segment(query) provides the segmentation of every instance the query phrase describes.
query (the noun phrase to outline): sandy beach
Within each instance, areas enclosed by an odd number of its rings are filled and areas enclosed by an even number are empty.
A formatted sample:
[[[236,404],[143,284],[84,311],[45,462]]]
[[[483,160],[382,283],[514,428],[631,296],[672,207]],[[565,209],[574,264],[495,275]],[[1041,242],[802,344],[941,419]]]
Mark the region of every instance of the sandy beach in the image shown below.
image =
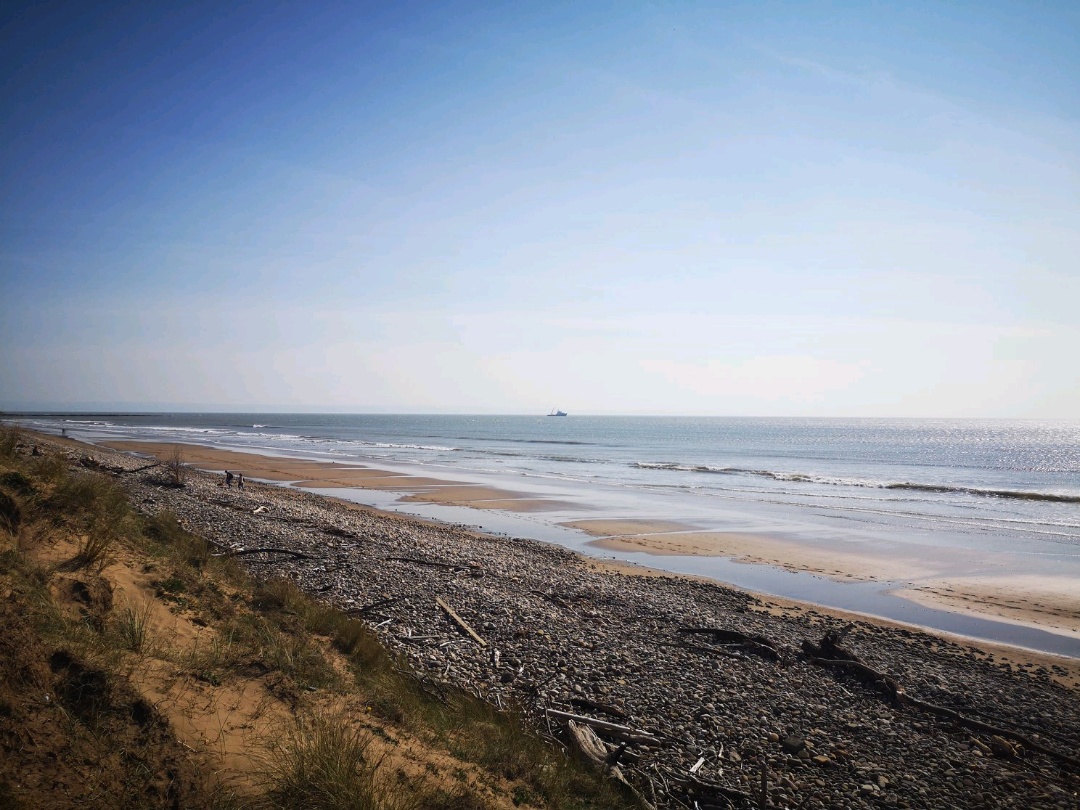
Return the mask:
[[[866,544],[843,543],[801,543],[764,534],[749,534],[698,530],[691,525],[672,521],[589,519],[562,524],[596,538],[589,545],[613,552],[638,552],[660,556],[713,556],[809,573],[841,581],[883,581],[908,583],[893,592],[917,604],[1029,626],[1080,638],[1080,585],[1067,578],[1050,576],[996,577],[970,577],[947,550],[912,545],[899,548],[872,549]],[[185,444],[179,446],[186,463],[204,470],[241,472],[249,478],[291,484],[304,489],[358,488],[400,492],[402,502],[428,503],[524,513],[560,509],[562,502],[517,492],[446,479],[416,476],[364,466],[268,456]],[[174,451],[171,443],[124,441],[107,443],[114,449],[165,459]]]
[[[935,570],[913,555],[902,556],[864,553],[846,550],[838,546],[824,547],[798,543],[764,534],[750,534],[696,530],[686,525],[665,522],[615,520],[583,520],[563,524],[583,531],[597,538],[589,545],[613,551],[679,556],[724,556],[750,563],[765,564],[790,570],[805,571],[837,579],[855,579],[866,581],[912,579],[928,575]]]
[[[357,488],[405,492],[402,501],[435,503],[444,505],[525,512],[558,509],[563,505],[557,500],[540,498],[487,486],[479,486],[453,480],[416,476],[362,466],[277,457],[185,444],[179,445],[186,463],[204,470],[242,472],[246,477],[278,482],[287,482],[304,489]],[[169,443],[120,441],[105,443],[110,448],[166,459],[176,445]]]

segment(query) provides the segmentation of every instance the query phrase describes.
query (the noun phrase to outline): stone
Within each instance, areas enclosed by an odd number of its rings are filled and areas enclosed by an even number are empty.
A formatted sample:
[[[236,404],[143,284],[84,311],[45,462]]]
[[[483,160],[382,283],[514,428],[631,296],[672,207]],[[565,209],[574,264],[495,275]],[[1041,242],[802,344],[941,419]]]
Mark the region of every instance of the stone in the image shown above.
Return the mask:
[[[796,735],[790,735],[785,737],[781,745],[785,752],[791,754],[797,754],[805,748],[805,739]],[[769,736],[771,740],[772,735]]]

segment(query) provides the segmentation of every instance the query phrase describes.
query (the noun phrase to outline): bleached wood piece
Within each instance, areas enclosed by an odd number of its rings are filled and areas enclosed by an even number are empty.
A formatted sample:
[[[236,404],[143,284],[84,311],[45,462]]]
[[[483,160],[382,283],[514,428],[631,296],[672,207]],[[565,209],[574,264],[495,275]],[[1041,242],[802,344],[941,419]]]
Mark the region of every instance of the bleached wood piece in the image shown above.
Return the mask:
[[[438,597],[434,600],[438,606],[445,611],[450,618],[463,630],[483,647],[487,647],[487,642],[476,633],[445,601]]]
[[[648,810],[655,810],[654,805],[648,802],[640,792],[630,784],[620,768],[609,761],[610,757],[607,747],[591,728],[586,724],[568,720],[567,726],[569,731],[571,747],[588,762],[614,780],[618,782],[636,798],[642,807]]]
[[[549,708],[545,710],[548,715],[561,719],[572,721],[616,734],[645,741],[655,741],[656,737],[650,733],[625,726],[585,716],[578,715]]]
[[[573,746],[581,756],[598,768],[604,768],[608,753],[606,746],[589,726],[570,720],[568,726],[571,741]]]

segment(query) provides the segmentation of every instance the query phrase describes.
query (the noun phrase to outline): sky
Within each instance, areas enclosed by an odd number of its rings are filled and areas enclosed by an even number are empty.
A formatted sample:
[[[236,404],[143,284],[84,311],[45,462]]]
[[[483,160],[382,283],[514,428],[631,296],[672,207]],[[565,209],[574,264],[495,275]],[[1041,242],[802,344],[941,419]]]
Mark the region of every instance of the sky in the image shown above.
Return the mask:
[[[0,14],[0,408],[11,410],[253,410],[351,412],[685,414],[703,415],[1078,418],[1080,406],[1080,4],[1072,2],[573,2],[567,3],[147,2],[7,3]]]

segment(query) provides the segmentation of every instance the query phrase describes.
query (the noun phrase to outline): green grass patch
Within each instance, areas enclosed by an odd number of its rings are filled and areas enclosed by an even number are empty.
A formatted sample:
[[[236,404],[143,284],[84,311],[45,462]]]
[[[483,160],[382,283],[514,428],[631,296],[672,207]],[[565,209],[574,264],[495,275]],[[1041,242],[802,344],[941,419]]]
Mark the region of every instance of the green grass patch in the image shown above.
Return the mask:
[[[137,653],[147,653],[151,651],[152,643],[152,636],[150,628],[150,620],[153,608],[151,604],[145,604],[139,607],[126,606],[115,615],[111,630],[118,645],[123,649]]]
[[[280,742],[273,747],[270,773],[275,782],[272,798],[276,807],[300,810],[336,810],[340,808],[354,808],[366,810],[418,810],[419,804],[409,791],[401,791],[381,768],[382,762],[370,754],[372,739],[369,733],[358,728],[348,716],[317,713],[307,718],[299,718],[294,726],[285,731]]]

